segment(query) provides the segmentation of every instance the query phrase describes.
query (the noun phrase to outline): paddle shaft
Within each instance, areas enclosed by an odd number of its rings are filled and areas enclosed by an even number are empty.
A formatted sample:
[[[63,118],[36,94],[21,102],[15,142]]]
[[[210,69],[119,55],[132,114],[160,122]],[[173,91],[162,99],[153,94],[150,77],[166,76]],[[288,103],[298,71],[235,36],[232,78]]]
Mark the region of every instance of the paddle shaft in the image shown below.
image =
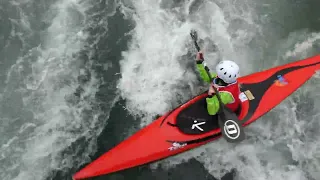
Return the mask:
[[[224,107],[223,108],[223,103],[220,96],[219,91],[213,86],[212,86],[217,96],[220,106],[221,110],[220,108],[221,111],[219,112],[223,112],[222,111]],[[200,48],[195,38],[193,38],[195,37],[191,35],[192,38],[196,47],[197,51],[200,52]],[[209,68],[205,68],[206,71],[210,81],[211,84],[213,79],[214,78],[212,78],[210,73],[208,69]],[[204,58],[203,59],[204,61]]]

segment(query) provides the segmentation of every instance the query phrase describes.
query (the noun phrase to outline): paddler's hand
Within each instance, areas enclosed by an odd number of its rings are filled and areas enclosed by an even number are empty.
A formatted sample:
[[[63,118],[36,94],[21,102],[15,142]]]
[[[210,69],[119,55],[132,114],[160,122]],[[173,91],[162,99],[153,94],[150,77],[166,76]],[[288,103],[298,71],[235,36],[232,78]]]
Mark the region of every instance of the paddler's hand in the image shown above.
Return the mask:
[[[218,90],[219,89],[218,85],[211,83],[208,91],[208,95],[211,96],[215,94],[215,92],[213,86]]]
[[[200,52],[197,52],[196,59],[197,62],[202,62],[203,60],[203,55],[202,51],[198,51]]]
[[[210,86],[208,92],[208,96],[213,96],[213,95],[215,92],[212,86]]]
[[[211,83],[209,88],[208,93],[209,96],[213,96],[215,93],[213,86],[218,90],[218,85]]]

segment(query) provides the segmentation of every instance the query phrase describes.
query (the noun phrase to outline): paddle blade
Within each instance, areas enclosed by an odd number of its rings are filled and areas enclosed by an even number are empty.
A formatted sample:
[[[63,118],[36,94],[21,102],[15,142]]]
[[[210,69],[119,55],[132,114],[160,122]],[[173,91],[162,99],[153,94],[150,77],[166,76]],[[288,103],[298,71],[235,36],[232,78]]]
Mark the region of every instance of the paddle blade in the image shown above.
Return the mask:
[[[220,129],[221,127],[221,131],[223,136],[227,141],[228,142],[233,143],[240,142],[245,139],[245,134],[242,127],[241,123],[235,113],[230,110],[229,108],[225,107],[224,109],[223,107],[223,112],[219,114],[218,118],[219,124]]]
[[[190,33],[191,36],[194,41],[197,41],[198,37],[197,35],[197,31],[195,30],[191,30]]]

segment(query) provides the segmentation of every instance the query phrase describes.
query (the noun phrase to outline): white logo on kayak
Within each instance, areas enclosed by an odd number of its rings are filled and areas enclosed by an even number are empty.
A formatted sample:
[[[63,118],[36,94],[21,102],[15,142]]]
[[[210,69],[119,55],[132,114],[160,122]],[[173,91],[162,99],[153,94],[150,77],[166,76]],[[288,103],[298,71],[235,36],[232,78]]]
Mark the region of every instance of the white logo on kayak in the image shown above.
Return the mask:
[[[203,131],[203,129],[199,126],[204,124],[207,122],[202,122],[198,123],[195,119],[194,123],[196,123],[192,125],[192,129],[197,128],[198,130]]]
[[[237,123],[236,123],[232,120],[227,120],[224,124],[224,131],[227,137],[231,139],[237,139],[240,135],[240,130],[238,129],[240,129]]]
[[[171,151],[172,151],[183,147],[187,145],[186,143],[180,144],[182,143],[174,142],[173,142],[171,147],[167,148]]]
[[[247,101],[248,99],[246,95],[244,94],[246,93],[241,92],[239,95],[239,100],[240,98],[241,102]]]

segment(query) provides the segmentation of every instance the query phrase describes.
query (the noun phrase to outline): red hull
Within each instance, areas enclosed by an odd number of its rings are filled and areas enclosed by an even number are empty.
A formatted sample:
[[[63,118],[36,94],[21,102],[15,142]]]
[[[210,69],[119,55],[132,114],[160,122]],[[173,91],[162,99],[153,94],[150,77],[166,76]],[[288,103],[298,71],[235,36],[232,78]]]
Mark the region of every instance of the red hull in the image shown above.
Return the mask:
[[[182,111],[205,97],[207,93],[203,93],[154,121],[149,125],[122,142],[118,145],[78,172],[72,177],[75,179],[82,179],[101,175],[115,172],[155,161],[177,154],[202,145],[220,137],[221,133],[219,127],[203,134],[192,135],[184,134],[176,127],[169,125],[176,123],[176,118]],[[239,78],[239,81],[242,85],[241,90],[246,93],[249,100],[243,102],[241,112],[239,116],[244,126],[248,125],[272,109],[306,82],[314,74],[316,70],[320,69],[320,56],[317,56],[280,66],[267,70]],[[281,74],[285,81],[281,83],[276,76]],[[173,147],[174,141],[177,146]]]

